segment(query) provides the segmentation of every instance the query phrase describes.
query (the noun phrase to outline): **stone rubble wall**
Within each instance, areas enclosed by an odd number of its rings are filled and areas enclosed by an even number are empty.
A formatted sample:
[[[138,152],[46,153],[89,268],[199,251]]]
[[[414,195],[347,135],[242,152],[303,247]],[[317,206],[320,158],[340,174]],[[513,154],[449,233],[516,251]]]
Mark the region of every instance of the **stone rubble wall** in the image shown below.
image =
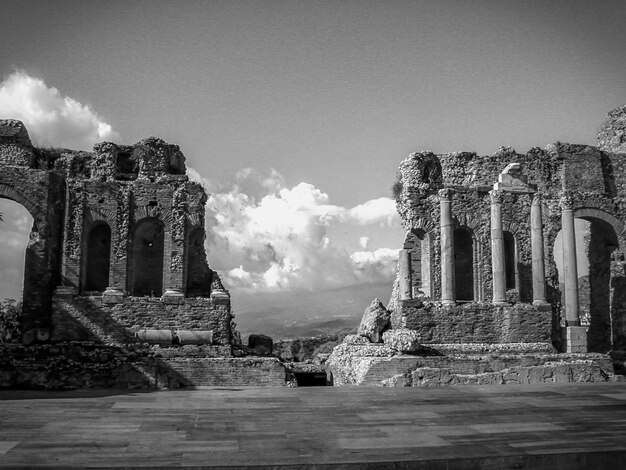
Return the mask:
[[[0,389],[27,389],[60,390],[94,388],[140,389],[171,388],[203,386],[286,386],[287,369],[275,358],[228,358],[230,349],[219,346],[169,348],[165,349],[143,345],[107,346],[88,342],[66,342],[62,343],[25,346],[16,344],[0,345]]]
[[[384,345],[366,344],[359,345],[343,343],[336,347],[326,363],[326,368],[332,375],[334,385],[339,386],[357,385],[392,386],[428,386],[519,383],[584,382],[618,380],[622,378],[614,376],[611,360],[607,355],[595,354],[562,354],[542,352],[510,353],[502,352],[478,353],[448,353],[444,355],[419,355],[401,354]]]
[[[454,342],[467,343],[485,343],[550,342],[553,320],[553,312],[551,306],[536,306],[520,303],[507,307],[498,307],[483,303],[470,303],[451,306],[443,306],[438,303],[430,302],[418,307],[403,304],[392,313],[392,328],[408,328],[418,332],[421,344]]]
[[[70,301],[56,300],[54,305],[52,341],[75,340],[73,341],[97,340],[107,344],[126,343],[137,341],[134,336],[140,329],[185,330],[213,331],[213,340],[215,344],[229,345],[232,336],[231,325],[232,316],[228,305],[205,298],[186,298],[183,304],[169,304],[158,298],[147,298],[128,297],[116,304],[104,304],[101,297],[77,297]]]

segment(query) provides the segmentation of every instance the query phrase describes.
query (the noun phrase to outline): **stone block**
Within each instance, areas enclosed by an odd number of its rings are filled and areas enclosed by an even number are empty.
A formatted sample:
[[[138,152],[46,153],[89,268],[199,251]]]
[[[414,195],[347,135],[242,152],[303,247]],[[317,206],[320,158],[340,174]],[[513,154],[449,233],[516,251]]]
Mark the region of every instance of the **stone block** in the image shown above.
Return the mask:
[[[378,299],[375,299],[365,311],[358,329],[357,333],[362,336],[369,338],[371,342],[378,343],[382,341],[382,334],[390,325],[391,314]]]
[[[371,344],[370,339],[364,336],[351,334],[346,336],[343,341],[344,343],[353,345],[366,344]]]
[[[103,304],[107,304],[108,305],[120,303],[124,300],[124,292],[115,288],[111,287],[107,287],[107,289],[103,292],[102,296],[102,300]]]
[[[179,305],[183,304],[185,300],[184,295],[180,289],[176,288],[168,288],[163,294],[161,298],[164,304],[168,304]]]
[[[568,353],[582,353],[587,352],[587,328],[584,326],[569,326],[565,328],[564,335],[566,351]]]
[[[397,351],[406,353],[415,352],[420,349],[420,336],[418,332],[408,329],[392,329],[384,332],[382,336],[384,344]]]
[[[248,339],[248,347],[252,350],[251,352],[257,355],[271,355],[273,351],[273,339],[268,336],[260,334],[251,334]]]

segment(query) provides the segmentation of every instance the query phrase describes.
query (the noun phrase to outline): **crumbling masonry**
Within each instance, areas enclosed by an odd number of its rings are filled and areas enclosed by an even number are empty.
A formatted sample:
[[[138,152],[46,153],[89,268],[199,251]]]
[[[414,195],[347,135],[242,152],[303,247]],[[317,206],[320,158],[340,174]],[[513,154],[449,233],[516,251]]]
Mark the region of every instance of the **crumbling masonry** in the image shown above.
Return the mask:
[[[22,204],[34,219],[25,259],[21,346],[13,345],[1,355],[6,364],[0,364],[0,386],[31,386],[33,378],[24,371],[43,366],[29,361],[32,356],[76,355],[80,357],[65,376],[56,378],[60,388],[72,373],[74,386],[164,386],[192,384],[205,385],[227,383],[271,383],[275,372],[279,385],[285,382],[285,368],[269,365],[265,371],[246,376],[244,359],[233,366],[231,350],[234,334],[229,295],[216,272],[209,268],[204,248],[206,195],[202,187],[186,177],[185,158],[177,146],[152,137],[129,146],[106,142],[95,145],[92,152],[35,148],[22,122],[13,120],[0,121],[0,196]],[[183,347],[155,353],[153,348],[140,350],[145,344]],[[107,371],[93,372],[97,356],[109,357],[98,364]],[[129,365],[129,370],[114,369],[108,361]],[[42,387],[52,380],[48,377],[40,379]],[[93,352],[94,347],[116,348]],[[51,365],[44,373],[54,373]],[[39,344],[42,351],[34,352]]]
[[[533,354],[544,353],[550,361],[564,361],[569,353],[612,353],[615,359],[626,349],[626,225],[626,107],[610,112],[599,136],[599,147],[559,143],[520,154],[507,147],[488,157],[466,152],[437,155],[430,152],[413,153],[400,164],[398,181],[394,187],[398,210],[407,232],[399,257],[398,274],[389,307],[391,315],[387,336],[391,342],[399,335],[419,342],[424,360],[416,360],[420,349],[414,346],[401,352],[410,352],[415,355],[396,368],[388,366],[382,376],[363,366],[360,356],[370,362],[373,352],[353,337],[329,361],[339,382],[356,383],[354,376],[344,372],[346,367],[363,369],[362,383],[399,382],[420,385],[443,383],[529,381],[528,372],[511,374],[512,366],[542,366],[547,359],[528,360]],[[580,296],[576,252],[576,217],[590,223],[585,239],[589,264],[586,295]],[[554,251],[557,234],[562,233],[563,271],[558,274]],[[518,354],[490,366],[485,366],[490,355],[499,351]],[[577,359],[603,362],[605,369],[612,370],[606,356],[591,354]],[[482,365],[466,366],[477,357],[469,355],[484,351]],[[459,361],[444,361],[451,354],[462,354],[465,366],[459,368]],[[397,348],[386,356],[398,365]],[[440,355],[438,362],[425,358],[429,355]],[[575,379],[572,369],[562,379]],[[566,353],[557,358],[556,349]],[[509,376],[501,372],[506,365]],[[379,348],[379,357],[387,355]]]

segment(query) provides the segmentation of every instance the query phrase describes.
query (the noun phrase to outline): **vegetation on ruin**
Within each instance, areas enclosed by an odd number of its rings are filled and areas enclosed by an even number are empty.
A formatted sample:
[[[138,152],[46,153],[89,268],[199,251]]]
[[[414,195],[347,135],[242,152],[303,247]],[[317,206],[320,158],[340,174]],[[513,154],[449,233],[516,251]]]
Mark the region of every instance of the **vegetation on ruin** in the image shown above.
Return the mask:
[[[7,343],[18,342],[20,337],[20,321],[22,306],[22,304],[13,299],[4,299],[0,304],[0,344]]]

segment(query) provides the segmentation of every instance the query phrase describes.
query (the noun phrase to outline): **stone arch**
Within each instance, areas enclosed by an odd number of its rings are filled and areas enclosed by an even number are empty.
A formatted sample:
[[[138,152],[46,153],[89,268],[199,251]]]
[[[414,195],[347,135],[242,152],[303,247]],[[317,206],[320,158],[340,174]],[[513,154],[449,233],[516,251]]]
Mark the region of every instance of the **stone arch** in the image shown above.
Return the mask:
[[[605,353],[617,346],[621,348],[626,342],[626,311],[624,307],[626,299],[626,277],[616,260],[615,252],[624,249],[623,237],[624,233],[624,224],[611,214],[599,208],[582,207],[574,210],[574,217],[589,222],[583,244],[585,249],[586,271],[578,267],[579,316],[582,324],[587,327],[587,351]]]
[[[146,217],[136,223],[132,233],[129,261],[128,291],[134,296],[160,296],[163,292],[165,234],[165,224],[159,219],[152,217]]]
[[[49,199],[50,181],[46,178],[43,172],[26,168],[17,168],[8,166],[0,175],[0,198],[9,199],[21,205],[33,217],[33,225],[25,253],[22,304],[22,342],[29,343],[36,341],[37,332],[48,332],[51,320],[52,294],[54,287],[59,281],[55,271],[58,259],[51,254],[50,249],[59,238],[55,226],[51,226],[51,222],[58,213],[58,209]],[[42,337],[46,337],[47,333],[42,333]]]
[[[409,260],[411,274],[412,296],[417,297],[420,293],[432,298],[433,296],[433,286],[434,282],[432,257],[433,250],[432,245],[432,227],[428,231],[429,225],[421,225],[420,228],[413,228],[406,233],[403,248],[409,251]]]
[[[32,198],[28,197],[14,187],[1,182],[0,183],[0,198],[5,198],[16,202],[24,207],[30,214],[33,218],[35,226],[38,230],[42,226],[45,221],[45,210],[41,209]]]
[[[620,238],[624,237],[626,230],[626,226],[615,216],[601,209],[588,207],[582,207],[576,209],[573,211],[574,217],[586,220],[591,219],[599,219],[611,225],[616,235]]]

